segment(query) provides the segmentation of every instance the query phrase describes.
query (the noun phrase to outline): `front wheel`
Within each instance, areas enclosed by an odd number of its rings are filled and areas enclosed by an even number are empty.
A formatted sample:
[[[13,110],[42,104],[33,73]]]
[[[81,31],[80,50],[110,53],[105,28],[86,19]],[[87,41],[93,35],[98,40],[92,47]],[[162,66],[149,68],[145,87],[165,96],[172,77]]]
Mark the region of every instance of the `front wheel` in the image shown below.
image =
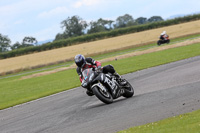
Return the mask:
[[[101,86],[105,88],[103,88],[96,86],[94,86],[92,89],[94,94],[95,94],[98,99],[107,104],[109,104],[113,102],[113,97],[111,95],[104,86]]]
[[[127,98],[129,98],[133,96],[134,94],[134,90],[132,86],[128,81],[124,79],[126,81],[126,85],[123,86],[124,92],[123,96]]]
[[[160,39],[159,41],[158,39],[157,44],[159,46],[162,44]]]
[[[171,43],[170,42],[170,40],[167,40],[167,44]]]

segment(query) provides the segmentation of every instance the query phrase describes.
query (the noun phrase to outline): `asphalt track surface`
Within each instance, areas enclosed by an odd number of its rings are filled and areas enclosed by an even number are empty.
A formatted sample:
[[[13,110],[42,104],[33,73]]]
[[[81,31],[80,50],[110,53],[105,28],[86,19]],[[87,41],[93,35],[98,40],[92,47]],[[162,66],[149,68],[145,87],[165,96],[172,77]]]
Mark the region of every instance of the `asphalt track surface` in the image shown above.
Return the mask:
[[[123,75],[133,86],[135,90],[135,95],[130,99],[122,98],[115,100],[114,103],[107,105],[98,100],[95,96],[90,97],[86,96],[84,89],[80,87],[43,98],[30,102],[6,109],[0,111],[0,132],[3,133],[113,133],[127,128],[157,121],[166,118],[200,109],[200,56],[183,60],[139,71],[125,75]]]

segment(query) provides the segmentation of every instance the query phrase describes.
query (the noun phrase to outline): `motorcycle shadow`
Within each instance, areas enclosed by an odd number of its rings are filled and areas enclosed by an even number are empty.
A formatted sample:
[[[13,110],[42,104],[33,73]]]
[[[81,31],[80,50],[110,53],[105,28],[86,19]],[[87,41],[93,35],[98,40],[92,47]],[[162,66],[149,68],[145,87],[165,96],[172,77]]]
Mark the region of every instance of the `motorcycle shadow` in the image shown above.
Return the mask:
[[[119,104],[126,102],[127,100],[127,102],[131,100],[135,97],[136,97],[138,96],[134,96],[130,98],[119,97],[121,98],[119,98],[114,100],[113,103],[109,104],[106,104],[102,102],[97,99],[96,100],[96,101],[92,103],[87,106],[87,109],[92,109],[96,108],[107,107],[116,106],[117,104],[121,105]]]

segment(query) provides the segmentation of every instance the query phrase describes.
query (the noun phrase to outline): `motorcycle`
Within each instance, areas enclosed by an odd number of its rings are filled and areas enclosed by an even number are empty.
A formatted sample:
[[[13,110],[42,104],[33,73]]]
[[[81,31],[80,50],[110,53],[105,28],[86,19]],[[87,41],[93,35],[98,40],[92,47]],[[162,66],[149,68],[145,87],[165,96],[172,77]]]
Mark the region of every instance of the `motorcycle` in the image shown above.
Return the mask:
[[[164,40],[160,39],[157,41],[157,45],[160,46],[162,44],[168,43],[166,44],[170,43],[170,40],[168,35],[167,34]]]
[[[103,102],[107,104],[109,104],[113,102],[113,99],[116,99],[122,96],[126,98],[129,98],[133,96],[134,94],[134,90],[130,83],[125,79],[122,79],[125,84],[123,86],[118,83],[115,76],[110,73],[105,74],[101,72],[97,72],[92,68],[87,68],[82,72],[83,76],[82,86],[85,88],[90,89],[97,98]]]

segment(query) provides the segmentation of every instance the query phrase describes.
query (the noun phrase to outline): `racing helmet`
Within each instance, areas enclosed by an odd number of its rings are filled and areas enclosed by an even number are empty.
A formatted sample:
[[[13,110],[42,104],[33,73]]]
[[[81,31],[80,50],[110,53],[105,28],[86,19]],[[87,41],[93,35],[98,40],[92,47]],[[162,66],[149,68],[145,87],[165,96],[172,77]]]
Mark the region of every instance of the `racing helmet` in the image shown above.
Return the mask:
[[[82,67],[86,64],[85,57],[83,55],[79,54],[77,56],[76,54],[74,61],[75,59],[75,62],[78,67]]]
[[[166,31],[164,31],[160,34],[162,35],[166,34]]]

